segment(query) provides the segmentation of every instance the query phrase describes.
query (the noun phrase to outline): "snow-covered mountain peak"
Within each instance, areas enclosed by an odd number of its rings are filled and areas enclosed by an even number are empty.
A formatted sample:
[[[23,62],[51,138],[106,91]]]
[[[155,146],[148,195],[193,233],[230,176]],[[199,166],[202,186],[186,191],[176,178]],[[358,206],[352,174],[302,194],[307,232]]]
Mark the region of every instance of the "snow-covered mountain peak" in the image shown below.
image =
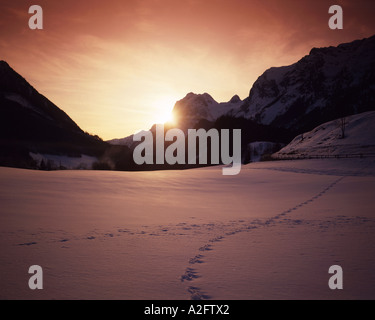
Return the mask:
[[[210,121],[212,120],[210,109],[213,105],[217,105],[217,103],[210,95],[206,93],[202,94],[189,93],[182,99],[176,102],[172,112],[175,120],[179,125],[183,124],[189,126],[194,125],[197,119],[206,119]]]
[[[306,124],[306,119],[310,117],[311,126],[316,125],[322,120],[331,120],[334,115],[339,116],[340,113],[347,115],[366,111],[373,109],[372,96],[374,96],[375,82],[374,72],[375,68],[375,36],[367,39],[359,40],[336,47],[318,48],[313,48],[309,54],[290,66],[274,67],[267,70],[257,79],[250,92],[247,106],[233,116],[251,119],[263,124],[287,128],[303,128]]]
[[[320,124],[341,117],[361,113],[375,109],[375,36],[369,38],[340,45],[336,47],[314,48],[297,62],[288,66],[276,67],[269,68],[256,80],[251,89],[248,97],[242,100],[235,94],[228,102],[219,103],[208,93],[198,94],[191,92],[182,99],[177,101],[172,112],[176,121],[175,126],[184,130],[201,125],[208,127],[221,117],[226,116],[233,118],[239,118],[239,122],[244,120],[261,125],[267,125],[274,129],[282,129],[294,134],[309,131]]]
[[[177,101],[172,112],[178,126],[182,128],[193,128],[195,124],[202,120],[206,120],[212,122],[216,121],[220,116],[236,113],[243,102],[238,95],[234,95],[228,102],[219,103],[214,99],[208,93],[200,94],[189,93],[181,100]]]

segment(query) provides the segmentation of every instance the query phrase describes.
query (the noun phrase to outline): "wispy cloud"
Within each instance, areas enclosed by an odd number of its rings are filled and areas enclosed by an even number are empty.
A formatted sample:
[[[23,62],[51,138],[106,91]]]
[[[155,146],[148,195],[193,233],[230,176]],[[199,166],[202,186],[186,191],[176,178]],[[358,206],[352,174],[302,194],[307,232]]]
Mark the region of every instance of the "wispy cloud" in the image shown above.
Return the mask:
[[[83,129],[97,133],[105,138],[121,137],[141,128],[150,127],[157,112],[155,100],[168,96],[178,100],[191,90],[198,93],[209,92],[217,101],[225,101],[235,94],[245,98],[248,94],[252,84],[262,72],[270,67],[291,64],[309,52],[312,47],[335,45],[372,35],[375,31],[373,15],[375,5],[372,0],[361,0],[357,1],[337,0],[344,8],[344,30],[334,32],[328,28],[328,16],[329,1],[319,0],[313,2],[289,0],[208,0],[204,1],[146,0],[92,0],[89,7],[87,1],[79,0],[54,1],[39,0],[38,4],[43,7],[45,30],[31,31],[27,26],[29,1],[19,0],[1,4],[0,21],[2,32],[0,39],[1,58],[6,60],[41,92],[66,111]]]

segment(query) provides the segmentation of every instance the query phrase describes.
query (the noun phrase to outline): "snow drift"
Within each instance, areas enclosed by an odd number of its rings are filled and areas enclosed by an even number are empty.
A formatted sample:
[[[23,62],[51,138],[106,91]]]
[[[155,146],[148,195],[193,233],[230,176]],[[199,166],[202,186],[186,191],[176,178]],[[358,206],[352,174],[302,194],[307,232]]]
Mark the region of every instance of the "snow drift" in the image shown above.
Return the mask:
[[[320,157],[343,156],[371,156],[375,155],[375,112],[371,111],[339,119],[322,124],[311,131],[300,135],[294,138],[292,142],[278,152],[273,155],[276,158],[305,157]],[[342,135],[342,126],[345,125],[345,134],[343,139]],[[342,120],[345,121],[344,125]]]

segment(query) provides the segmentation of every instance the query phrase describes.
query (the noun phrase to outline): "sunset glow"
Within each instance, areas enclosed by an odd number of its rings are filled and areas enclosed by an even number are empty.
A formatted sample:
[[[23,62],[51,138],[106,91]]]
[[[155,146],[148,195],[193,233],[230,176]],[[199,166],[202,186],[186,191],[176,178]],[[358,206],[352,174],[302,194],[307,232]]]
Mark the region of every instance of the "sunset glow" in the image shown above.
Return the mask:
[[[375,300],[375,0],[36,0],[0,0],[0,284],[0,300],[120,300],[118,315],[133,319],[240,319],[254,315],[251,302],[279,300]],[[81,311],[97,314],[99,305]],[[274,308],[275,316],[280,317],[281,309]],[[8,313],[16,312],[12,303]],[[316,309],[320,317],[326,311]]]
[[[153,120],[154,123],[156,123],[160,124],[168,122],[168,123],[173,124],[173,120],[172,111],[174,105],[177,100],[176,97],[170,96],[160,96],[162,97],[156,99],[152,105],[155,109],[155,117]]]
[[[332,46],[370,36],[375,33],[372,1],[336,1],[344,10],[344,30],[334,31],[328,28],[328,7],[332,4],[322,0],[312,2],[270,0],[266,1],[250,0],[209,0],[205,1],[145,0],[128,0],[90,1],[90,6],[83,0],[68,0],[64,2],[41,0],[37,3],[43,8],[44,30],[30,30],[28,26],[30,2],[25,0],[1,2],[0,23],[1,30],[0,45],[1,59],[5,60],[40,92],[68,114],[83,130],[97,134],[104,139],[121,138],[141,129],[149,129],[153,123],[167,121],[175,101],[182,99],[188,92],[201,93],[207,92],[218,102],[228,101],[235,93],[242,99],[247,97],[254,81],[267,69],[273,66],[289,65],[309,53],[312,47]]]

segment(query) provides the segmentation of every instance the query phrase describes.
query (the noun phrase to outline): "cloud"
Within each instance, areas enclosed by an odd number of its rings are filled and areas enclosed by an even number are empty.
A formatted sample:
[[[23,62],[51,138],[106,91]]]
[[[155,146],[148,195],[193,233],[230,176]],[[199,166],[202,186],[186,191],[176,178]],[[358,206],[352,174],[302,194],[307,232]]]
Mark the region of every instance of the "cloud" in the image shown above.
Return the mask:
[[[41,92],[62,108],[85,129],[108,138],[130,134],[134,128],[148,127],[153,119],[152,100],[162,95],[169,95],[180,99],[188,92],[193,91],[198,93],[209,92],[217,101],[228,101],[233,94],[239,94],[243,99],[247,96],[253,82],[269,67],[292,64],[315,47],[334,45],[375,34],[374,5],[373,0],[361,0],[357,1],[337,0],[344,7],[344,31],[333,31],[328,28],[328,9],[331,4],[328,0],[306,1],[284,0],[191,0],[187,1],[163,0],[92,0],[89,7],[87,1],[79,0],[56,1],[38,0],[43,9],[45,30],[32,32],[28,27],[28,9],[31,3],[25,0],[7,1],[6,10],[0,10],[0,21],[2,32],[0,43],[1,58],[6,60]]]

